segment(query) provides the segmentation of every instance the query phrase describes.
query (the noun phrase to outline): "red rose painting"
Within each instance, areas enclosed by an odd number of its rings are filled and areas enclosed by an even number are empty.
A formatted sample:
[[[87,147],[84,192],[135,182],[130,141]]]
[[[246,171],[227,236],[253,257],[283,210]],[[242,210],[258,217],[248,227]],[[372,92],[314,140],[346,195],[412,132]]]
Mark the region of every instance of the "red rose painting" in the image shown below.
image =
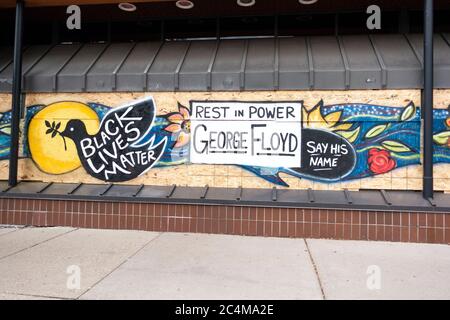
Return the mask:
[[[386,150],[381,150],[374,148],[369,150],[368,156],[368,163],[370,171],[376,174],[382,174],[390,171],[396,167],[396,162],[391,156],[390,152]]]

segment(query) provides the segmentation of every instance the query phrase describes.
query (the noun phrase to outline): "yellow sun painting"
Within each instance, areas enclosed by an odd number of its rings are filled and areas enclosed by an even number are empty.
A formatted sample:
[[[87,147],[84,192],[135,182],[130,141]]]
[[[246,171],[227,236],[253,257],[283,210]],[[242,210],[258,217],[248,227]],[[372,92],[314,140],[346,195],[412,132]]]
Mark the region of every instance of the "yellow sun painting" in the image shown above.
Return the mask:
[[[89,134],[94,134],[98,131],[100,122],[97,113],[87,105],[79,102],[58,102],[49,105],[41,110],[34,116],[30,122],[28,132],[28,143],[32,158],[37,165],[43,172],[51,174],[63,174],[74,170],[81,166],[81,163],[77,153],[76,147],[73,141],[60,135],[67,123],[71,119],[79,119],[83,121]]]

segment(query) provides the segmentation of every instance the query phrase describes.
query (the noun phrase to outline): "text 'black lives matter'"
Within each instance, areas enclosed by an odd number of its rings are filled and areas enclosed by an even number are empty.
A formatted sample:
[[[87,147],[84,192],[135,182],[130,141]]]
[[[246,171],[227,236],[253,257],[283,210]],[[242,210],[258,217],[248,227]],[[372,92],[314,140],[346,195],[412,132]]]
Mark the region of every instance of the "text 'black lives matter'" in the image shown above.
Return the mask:
[[[159,159],[164,151],[167,142],[165,138],[158,143],[155,143],[155,137],[151,137],[146,143],[139,143],[150,131],[156,113],[153,98],[146,98],[111,110],[105,115],[101,122],[99,131],[94,135],[88,134],[85,124],[81,119],[73,119],[69,120],[62,135],[73,140],[76,146],[78,155],[85,170],[95,178],[109,182],[121,182],[131,180],[148,171]]]

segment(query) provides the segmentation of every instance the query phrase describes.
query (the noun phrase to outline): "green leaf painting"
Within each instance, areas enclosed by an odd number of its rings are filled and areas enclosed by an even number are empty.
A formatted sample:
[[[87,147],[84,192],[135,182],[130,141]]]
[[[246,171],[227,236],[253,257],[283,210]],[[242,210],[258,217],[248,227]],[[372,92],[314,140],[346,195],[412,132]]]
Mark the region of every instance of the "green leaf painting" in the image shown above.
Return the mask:
[[[445,131],[438,133],[433,136],[433,139],[436,144],[441,145],[446,145],[448,142],[450,138],[450,131]]]
[[[352,143],[353,142],[358,138],[360,131],[360,127],[357,127],[356,129],[349,131],[336,131],[337,135],[338,134]]]
[[[416,108],[414,104],[414,103],[411,102],[403,111],[401,114],[400,119],[402,121],[406,121],[411,120],[414,116],[416,112]]]
[[[373,138],[379,135],[388,128],[389,124],[387,122],[386,124],[378,125],[373,127],[369,130],[368,131],[365,136],[366,139],[371,138]]]
[[[393,152],[401,153],[406,152],[410,152],[411,150],[409,147],[400,142],[392,140],[386,140],[380,143],[386,149]]]

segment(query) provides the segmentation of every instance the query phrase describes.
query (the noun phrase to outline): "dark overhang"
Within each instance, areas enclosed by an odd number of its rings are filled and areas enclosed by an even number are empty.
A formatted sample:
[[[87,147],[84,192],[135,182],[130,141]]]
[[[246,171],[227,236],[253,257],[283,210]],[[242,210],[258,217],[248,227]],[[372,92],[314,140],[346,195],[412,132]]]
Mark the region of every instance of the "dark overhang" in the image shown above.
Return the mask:
[[[86,92],[141,91],[216,91],[271,90],[338,89],[422,89],[423,39],[422,34],[390,34],[386,35],[355,35],[269,38],[206,40],[126,43],[105,43],[42,45],[31,46],[25,49],[23,57],[24,92]],[[450,34],[435,34],[435,88],[450,88]],[[0,92],[10,92],[12,87],[12,73],[13,69],[11,48],[1,47],[0,52]]]

